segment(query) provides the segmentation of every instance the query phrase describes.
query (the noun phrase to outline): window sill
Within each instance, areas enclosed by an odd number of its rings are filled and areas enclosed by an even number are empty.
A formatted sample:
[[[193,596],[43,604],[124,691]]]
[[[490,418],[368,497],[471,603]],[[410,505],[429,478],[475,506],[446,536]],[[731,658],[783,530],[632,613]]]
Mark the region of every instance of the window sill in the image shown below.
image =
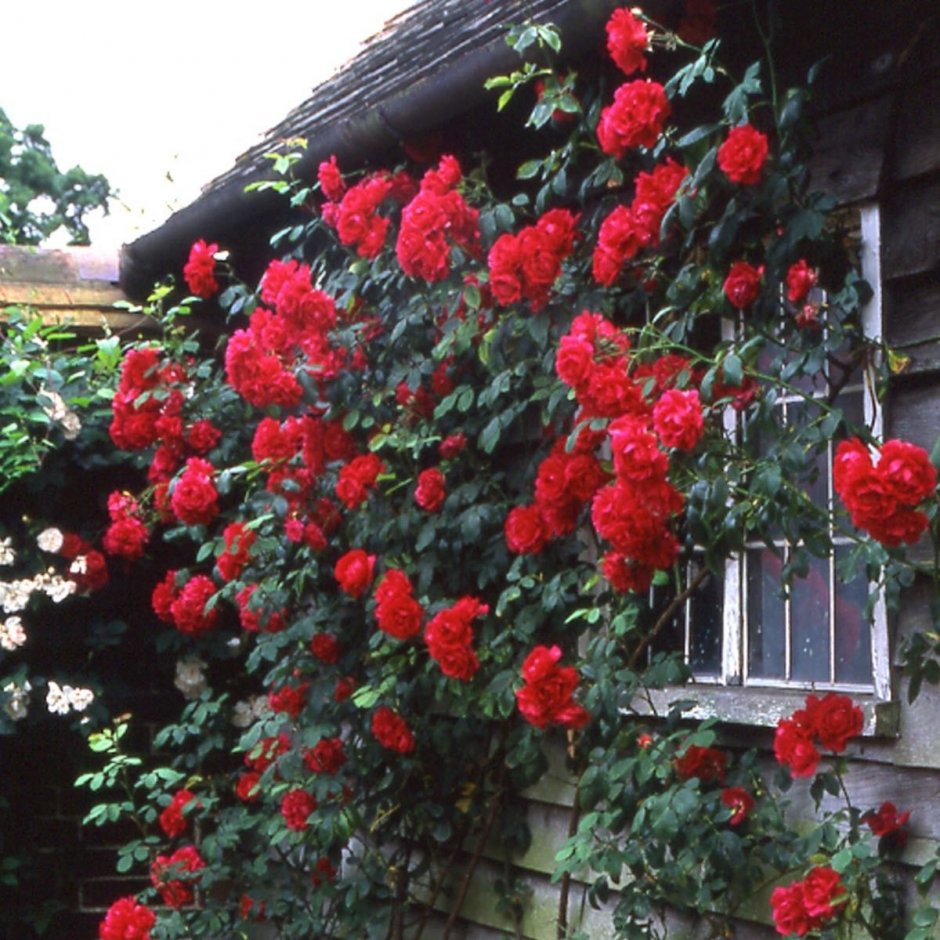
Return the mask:
[[[700,720],[714,718],[724,723],[771,728],[802,706],[808,693],[803,690],[766,689],[718,686],[693,683],[686,687],[653,690],[649,692],[650,703],[634,703],[640,712],[664,714],[673,702],[682,701],[694,703],[683,710],[683,717]],[[854,702],[862,708],[864,715],[863,737],[897,737],[899,733],[899,707],[897,702],[877,699],[873,696],[850,695]]]

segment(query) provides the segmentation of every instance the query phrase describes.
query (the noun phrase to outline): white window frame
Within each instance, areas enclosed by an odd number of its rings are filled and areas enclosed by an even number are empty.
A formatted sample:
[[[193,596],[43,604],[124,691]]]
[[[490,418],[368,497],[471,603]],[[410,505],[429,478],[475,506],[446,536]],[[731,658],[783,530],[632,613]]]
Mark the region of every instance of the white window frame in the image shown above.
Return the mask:
[[[691,718],[716,717],[742,723],[773,726],[781,717],[788,715],[809,690],[850,692],[863,706],[866,714],[866,734],[896,734],[897,709],[892,697],[887,608],[882,594],[874,604],[870,623],[872,682],[863,684],[817,682],[748,676],[746,668],[748,635],[746,565],[744,555],[736,554],[726,561],[724,573],[721,665],[719,674],[693,675],[695,702],[686,712]],[[876,203],[859,206],[861,237],[860,261],[862,273],[872,289],[872,297],[860,312],[862,328],[867,336],[880,340],[883,328],[880,252],[880,214]],[[884,422],[883,407],[878,407],[869,376],[864,375],[864,418],[874,434],[880,436]],[[687,663],[690,657],[691,632],[689,628],[692,598],[685,602],[682,630]],[[738,415],[728,408],[724,417],[726,433],[734,437],[738,432]],[[653,695],[652,705],[658,709],[677,697],[675,689]],[[829,603],[830,630],[834,629],[835,591],[830,590]],[[831,474],[828,479],[830,500],[834,499]],[[832,564],[830,560],[830,587],[839,585],[831,579]],[[830,643],[830,656],[834,656],[834,644]]]

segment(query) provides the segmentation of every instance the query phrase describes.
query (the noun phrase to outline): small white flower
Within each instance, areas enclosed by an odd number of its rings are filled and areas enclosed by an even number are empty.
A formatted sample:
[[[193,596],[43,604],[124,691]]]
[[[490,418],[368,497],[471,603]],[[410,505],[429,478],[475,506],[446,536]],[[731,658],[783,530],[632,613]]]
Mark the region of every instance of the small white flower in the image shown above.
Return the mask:
[[[27,679],[20,687],[14,682],[10,682],[3,687],[3,692],[9,696],[3,707],[4,711],[12,721],[18,721],[24,719],[28,712],[28,698],[32,687]]]
[[[206,664],[203,660],[197,657],[185,657],[177,660],[174,685],[186,698],[195,699],[207,688],[207,682],[204,671]]]
[[[82,575],[87,573],[87,556],[83,554],[75,557],[71,563],[69,569],[69,573],[75,575]]]
[[[20,616],[9,616],[0,626],[0,647],[8,651],[12,651],[23,645],[26,641],[26,635]]]
[[[16,559],[16,553],[12,546],[12,538],[8,538],[0,540],[0,566],[8,566],[13,564]]]
[[[55,603],[59,603],[69,596],[77,591],[78,586],[74,580],[63,578],[60,575],[56,574],[47,578],[43,585],[43,589],[46,595]]]
[[[36,588],[34,580],[18,579],[11,582],[0,582],[0,605],[5,613],[9,614],[19,612],[27,606],[30,596]]]
[[[57,553],[61,548],[64,542],[64,535],[60,529],[53,527],[49,527],[40,532],[37,537],[37,546],[43,551],[51,553]]]
[[[47,684],[48,688],[46,699],[47,708],[50,713],[64,715],[68,713],[70,709],[67,691],[68,685],[64,689],[57,684],[54,680],[49,680]]]
[[[251,702],[246,700],[242,700],[235,703],[231,719],[232,726],[243,729],[248,727],[254,722],[254,717]]]
[[[80,712],[85,710],[94,700],[94,693],[89,689],[80,687],[76,688],[64,685],[63,690],[66,694],[70,705],[73,710]]]

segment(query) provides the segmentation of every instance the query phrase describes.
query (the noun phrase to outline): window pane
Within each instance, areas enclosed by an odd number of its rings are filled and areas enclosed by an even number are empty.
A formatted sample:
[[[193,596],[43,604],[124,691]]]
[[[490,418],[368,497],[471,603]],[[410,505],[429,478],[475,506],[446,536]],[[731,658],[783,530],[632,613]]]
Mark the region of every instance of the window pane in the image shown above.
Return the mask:
[[[721,580],[710,573],[693,595],[689,606],[690,638],[689,661],[694,673],[701,675],[721,675],[722,626],[724,613]]]
[[[780,575],[782,560],[768,549],[747,551],[746,573],[748,636],[748,673],[750,677],[765,678],[786,678],[785,632],[785,614]]]
[[[805,489],[812,502],[819,506],[827,506],[829,501],[829,486],[828,482],[830,462],[827,449],[823,449],[815,458],[812,464],[808,463]],[[789,424],[798,427],[804,427],[819,419],[821,410],[818,404],[811,402],[794,402],[789,405],[787,411],[787,419]]]
[[[791,678],[798,681],[830,682],[829,580],[829,559],[810,558],[810,565],[807,577],[793,580],[791,587]]]
[[[836,651],[835,664],[837,682],[855,683],[869,685],[872,680],[871,641],[871,628],[864,615],[869,589],[868,581],[863,574],[851,582],[838,585],[835,606],[836,625],[835,634]],[[842,546],[836,548],[836,563],[838,567],[840,557],[850,549]]]

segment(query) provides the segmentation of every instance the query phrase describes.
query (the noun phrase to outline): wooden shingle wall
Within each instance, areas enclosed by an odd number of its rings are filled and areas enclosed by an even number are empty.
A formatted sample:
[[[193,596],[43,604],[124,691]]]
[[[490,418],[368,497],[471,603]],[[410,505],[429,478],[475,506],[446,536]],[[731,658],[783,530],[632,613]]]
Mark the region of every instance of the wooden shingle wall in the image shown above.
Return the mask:
[[[813,162],[814,185],[837,194],[845,205],[878,204],[880,211],[883,321],[888,345],[910,359],[905,369],[893,379],[886,404],[885,436],[909,440],[931,451],[940,436],[940,55],[928,44],[914,42],[894,51],[894,60],[872,62],[870,71],[882,74],[829,96],[819,123],[821,135]],[[554,854],[567,838],[575,788],[564,772],[561,739],[549,743],[556,768],[530,795],[524,811],[534,835],[526,855],[508,861],[487,850],[462,907],[466,933],[450,931],[453,940],[490,940],[497,937],[557,940],[558,886],[550,882]],[[898,869],[909,877],[940,848],[940,688],[928,687],[909,705],[906,684],[895,667],[892,684],[897,716],[897,734],[852,742],[847,784],[855,806],[877,808],[885,799],[912,810],[909,840]],[[910,632],[930,628],[931,588],[924,582],[907,591],[890,628],[893,655]],[[584,883],[573,883],[568,902],[569,930],[580,928],[593,940],[614,937],[609,914],[586,905]],[[519,930],[495,910],[494,880],[507,877],[507,863],[532,893]],[[754,908],[752,920],[739,920],[735,940],[767,940],[779,936],[770,924],[766,898]],[[726,746],[771,748],[772,730],[731,724],[724,729]],[[668,937],[683,940],[712,936],[708,922],[695,923],[677,916],[670,924]],[[813,809],[807,786],[791,789],[794,812],[811,818]],[[683,699],[694,695],[694,688],[683,690]]]

